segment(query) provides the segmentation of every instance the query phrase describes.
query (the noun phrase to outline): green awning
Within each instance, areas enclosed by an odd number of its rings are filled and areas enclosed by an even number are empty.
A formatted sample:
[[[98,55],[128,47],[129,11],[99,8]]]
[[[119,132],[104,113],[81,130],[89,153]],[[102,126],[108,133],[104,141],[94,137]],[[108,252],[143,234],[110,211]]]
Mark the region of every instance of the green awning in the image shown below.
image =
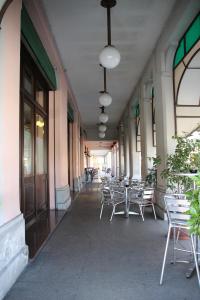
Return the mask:
[[[23,4],[23,6],[21,16],[21,31],[22,35],[25,40],[25,41],[32,53],[37,64],[41,70],[52,90],[56,90],[57,86],[56,82],[56,78],[54,69],[47,54],[45,49],[40,39],[30,18],[27,12]]]

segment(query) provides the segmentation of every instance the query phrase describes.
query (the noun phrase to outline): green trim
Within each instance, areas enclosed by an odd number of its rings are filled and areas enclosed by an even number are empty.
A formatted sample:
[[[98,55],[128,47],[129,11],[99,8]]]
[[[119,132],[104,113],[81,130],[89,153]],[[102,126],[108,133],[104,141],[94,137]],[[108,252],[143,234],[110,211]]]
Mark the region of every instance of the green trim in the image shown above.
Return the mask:
[[[135,104],[134,111],[134,115],[135,117],[139,117],[140,115],[140,108],[138,103],[136,106]]]
[[[152,87],[152,95],[151,95],[153,99],[154,97],[154,92],[155,94],[154,89],[154,87]]]
[[[179,42],[179,45],[176,51],[173,64],[173,68],[177,68],[176,67],[183,59],[188,53],[191,49],[200,39],[200,11],[188,28]]]
[[[73,122],[74,120],[74,113],[73,109],[68,101],[68,109],[67,116],[70,122]]]
[[[190,27],[190,30],[186,32],[185,38],[186,52],[187,54],[195,44],[200,38],[200,13],[199,15],[194,21]]]
[[[24,6],[23,5],[21,16],[21,29],[22,35],[26,42],[30,48],[36,60],[36,62],[42,70],[50,86],[53,90],[56,90],[57,86],[56,82],[56,78],[54,69],[47,54],[45,49],[38,35],[30,18]]]
[[[180,61],[182,61],[183,58],[185,54],[183,53],[185,53],[184,48],[184,41],[183,38],[180,42],[178,49],[177,49],[174,61],[174,67],[178,65]]]

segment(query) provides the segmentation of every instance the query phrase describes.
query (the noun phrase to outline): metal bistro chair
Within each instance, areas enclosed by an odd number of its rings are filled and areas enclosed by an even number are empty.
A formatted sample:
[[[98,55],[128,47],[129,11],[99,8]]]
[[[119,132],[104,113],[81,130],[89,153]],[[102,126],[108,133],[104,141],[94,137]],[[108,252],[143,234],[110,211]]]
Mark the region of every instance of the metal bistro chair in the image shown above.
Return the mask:
[[[190,216],[186,214],[186,213],[189,208],[189,201],[176,195],[165,195],[164,199],[168,218],[169,224],[167,239],[166,244],[163,261],[160,280],[160,284],[161,286],[163,282],[164,268],[165,270],[166,259],[169,243],[171,231],[173,228],[173,260],[174,264],[176,262],[175,251],[180,251],[188,253],[192,253],[194,257],[195,266],[196,268],[199,286],[200,286],[200,278],[197,253],[198,249],[195,249],[194,240],[194,235],[189,233],[189,227],[187,221],[189,220]],[[191,241],[191,252],[190,250],[186,250],[182,248],[177,248],[177,243],[179,236],[179,234],[181,230],[187,230]],[[176,228],[178,232],[176,237]]]
[[[100,220],[101,220],[104,207],[106,204],[107,206],[111,205],[113,209],[111,215],[110,220],[111,223],[113,216],[115,212],[116,206],[125,202],[125,195],[124,191],[120,190],[112,189],[113,190],[107,188],[103,189],[102,190],[101,207],[100,216]]]
[[[141,190],[141,191],[138,195],[134,192],[137,190],[133,189],[133,193],[130,193],[130,197],[129,202],[130,205],[134,205],[135,204],[139,206],[140,214],[142,218],[143,222],[144,220],[144,208],[150,206],[152,207],[153,212],[155,220],[157,219],[155,211],[154,202],[154,189],[150,188],[145,188],[147,189]],[[138,192],[140,191],[139,189]]]

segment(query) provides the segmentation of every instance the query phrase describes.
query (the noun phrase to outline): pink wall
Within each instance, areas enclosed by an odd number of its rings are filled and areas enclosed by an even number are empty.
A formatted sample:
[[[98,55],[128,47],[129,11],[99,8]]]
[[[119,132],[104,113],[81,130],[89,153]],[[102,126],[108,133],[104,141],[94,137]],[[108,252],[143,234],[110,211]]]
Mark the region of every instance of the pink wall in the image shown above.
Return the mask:
[[[56,143],[55,147],[56,167],[56,187],[62,187],[68,185],[68,158],[67,151],[68,153],[67,138],[67,103],[68,91],[70,92],[71,98],[73,102],[73,106],[75,110],[75,115],[80,115],[78,109],[73,93],[70,87],[68,78],[63,68],[60,57],[55,44],[54,39],[50,31],[48,26],[48,22],[43,11],[43,7],[41,6],[41,2],[37,0],[33,1],[29,1],[25,0],[25,4],[29,14],[37,31],[48,54],[51,61],[55,68],[56,72],[57,79],[58,89],[55,93],[56,111],[55,129],[56,133]],[[52,141],[53,129],[52,120],[49,120],[50,127],[49,138],[50,142],[49,157],[49,167],[50,175],[49,179],[51,183],[50,188],[50,202],[53,206],[54,201],[52,198],[54,194],[52,190],[54,173],[54,168],[52,167],[53,161],[54,150]],[[73,175],[78,176],[80,172],[78,170],[77,164],[78,162],[77,153],[76,153],[78,149],[76,136],[79,129],[75,123],[74,126],[74,154],[75,160],[73,161],[74,169]],[[50,95],[50,102],[52,101],[51,99],[52,95]]]
[[[54,98],[55,94],[53,91],[49,93],[49,158],[49,191],[50,205],[50,209],[54,209],[55,207],[55,190],[54,163],[54,153],[55,149],[54,144]]]
[[[19,182],[20,184],[19,171],[19,93],[20,71],[20,24],[21,0],[14,0],[6,12],[4,16],[0,33],[0,114],[0,135],[1,139],[0,152],[0,225],[5,222],[6,222],[20,214],[20,205]]]

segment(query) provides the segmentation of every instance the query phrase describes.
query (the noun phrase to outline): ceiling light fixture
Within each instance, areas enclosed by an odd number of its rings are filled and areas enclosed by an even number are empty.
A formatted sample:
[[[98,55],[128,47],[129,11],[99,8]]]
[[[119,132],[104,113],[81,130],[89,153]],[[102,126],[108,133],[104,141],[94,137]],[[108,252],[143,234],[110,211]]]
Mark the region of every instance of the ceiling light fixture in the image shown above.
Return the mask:
[[[105,107],[109,106],[112,102],[112,98],[108,92],[107,91],[106,73],[106,68],[103,67],[104,75],[104,90],[100,92],[101,94],[99,98],[99,101],[100,105],[104,106]]]
[[[104,111],[104,106],[102,106],[101,109],[101,114],[99,116],[99,121],[102,123],[106,123],[108,120],[108,116]]]
[[[100,64],[101,62],[102,66],[108,69],[112,69],[116,67],[119,63],[121,58],[120,55],[119,51],[111,44],[111,17],[110,12],[111,8],[115,6],[116,4],[116,0],[102,0],[101,2],[101,6],[107,9],[107,37],[108,43],[101,52],[99,56]]]
[[[105,137],[105,133],[103,132],[99,132],[99,138],[104,138]]]
[[[103,124],[100,124],[99,127],[99,131],[101,132],[105,132],[107,128],[107,126]]]

